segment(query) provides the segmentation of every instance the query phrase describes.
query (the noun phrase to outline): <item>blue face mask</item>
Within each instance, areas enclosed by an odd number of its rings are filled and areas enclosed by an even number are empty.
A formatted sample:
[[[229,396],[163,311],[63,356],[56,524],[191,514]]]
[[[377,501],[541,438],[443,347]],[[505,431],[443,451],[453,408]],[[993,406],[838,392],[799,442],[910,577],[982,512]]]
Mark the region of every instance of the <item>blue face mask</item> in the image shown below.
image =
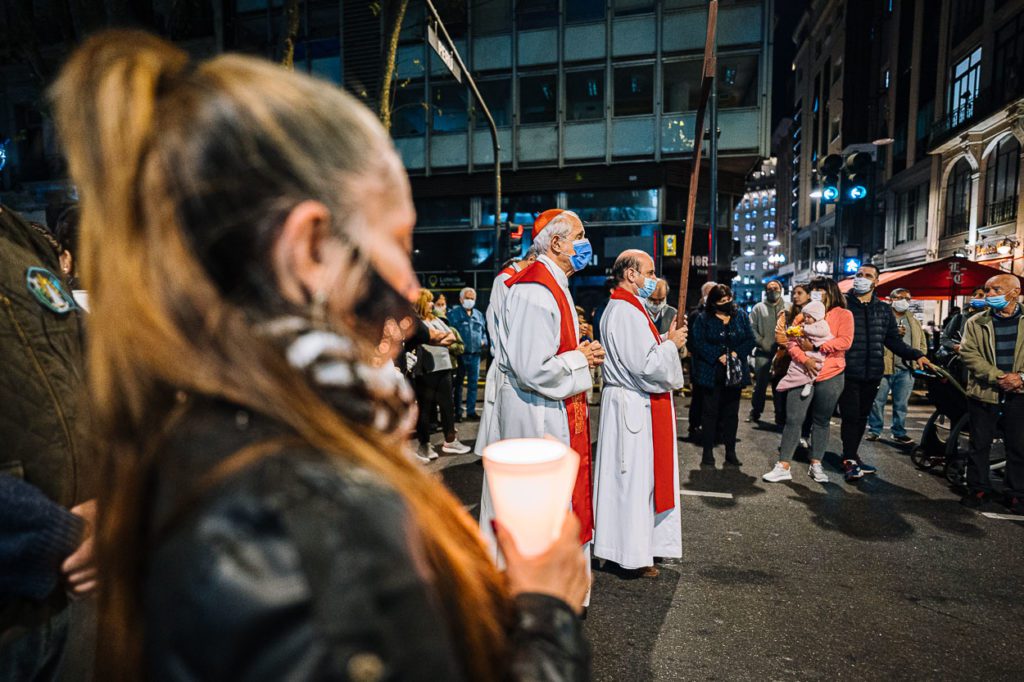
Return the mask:
[[[985,299],[971,299],[969,303],[969,307],[976,309],[981,309],[987,307],[988,304]]]
[[[645,278],[644,286],[638,290],[637,295],[640,299],[645,299],[651,296],[654,292],[657,285],[657,280],[653,278]]]
[[[985,301],[988,306],[995,310],[1002,310],[1007,307],[1008,303],[1009,303],[1005,295],[1000,295],[996,296],[987,296]]]
[[[578,272],[586,267],[590,262],[593,252],[591,243],[586,239],[580,239],[573,242],[575,253],[570,256],[570,262],[575,272]]]

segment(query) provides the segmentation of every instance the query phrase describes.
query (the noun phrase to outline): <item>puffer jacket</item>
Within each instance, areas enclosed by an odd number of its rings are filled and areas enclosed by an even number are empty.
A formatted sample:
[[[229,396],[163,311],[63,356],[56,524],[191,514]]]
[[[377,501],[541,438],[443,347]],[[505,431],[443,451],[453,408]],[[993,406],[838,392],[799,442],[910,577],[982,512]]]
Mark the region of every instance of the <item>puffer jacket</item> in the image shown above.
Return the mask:
[[[156,487],[146,514],[153,520],[144,589],[145,658],[150,679],[175,681],[216,679],[463,680],[468,678],[428,576],[421,570],[420,548],[400,496],[364,469],[335,461],[295,439],[281,424],[226,403],[199,399],[189,410],[161,451]],[[519,595],[506,669],[495,672],[496,680],[588,680],[589,651],[578,619],[564,602],[542,594]],[[233,456],[251,459],[212,486],[204,485],[206,475]]]
[[[923,357],[924,353],[904,343],[898,331],[895,317],[890,306],[874,296],[866,303],[861,302],[855,295],[846,295],[847,307],[854,318],[854,334],[852,346],[846,353],[846,377],[863,381],[880,380],[885,372],[884,350],[888,349],[906,361],[915,361]]]
[[[965,325],[959,354],[968,370],[967,391],[968,396],[993,405],[999,402],[1000,390],[996,381],[1005,373],[996,366],[995,333],[991,309],[969,317]],[[1014,372],[1024,372],[1024,313],[1019,320],[1013,367]]]
[[[912,313],[907,312],[903,318],[910,328],[911,334],[911,342],[909,345],[923,354],[927,354],[928,347],[926,337],[923,329],[920,323]],[[889,376],[893,374],[895,370],[894,353],[887,348],[884,353],[884,375]],[[898,320],[897,322],[897,332],[898,330]]]
[[[743,310],[736,310],[727,327],[712,311],[705,311],[695,316],[690,334],[692,345],[692,358],[695,383],[706,388],[714,388],[718,368],[722,366],[718,359],[724,354],[735,351],[742,365],[743,387],[750,384],[748,358],[756,343],[748,316]]]
[[[83,331],[81,314],[74,310],[61,315],[43,306],[28,289],[26,279],[27,268],[41,267],[56,275],[60,272],[58,256],[53,247],[17,213],[0,204],[0,380],[0,474],[7,474],[28,482],[57,504],[68,509],[95,496],[95,468],[90,464],[84,446],[83,392],[84,388]],[[0,637],[16,627],[39,624],[66,605],[63,589],[56,589],[47,600],[16,600],[0,603]]]

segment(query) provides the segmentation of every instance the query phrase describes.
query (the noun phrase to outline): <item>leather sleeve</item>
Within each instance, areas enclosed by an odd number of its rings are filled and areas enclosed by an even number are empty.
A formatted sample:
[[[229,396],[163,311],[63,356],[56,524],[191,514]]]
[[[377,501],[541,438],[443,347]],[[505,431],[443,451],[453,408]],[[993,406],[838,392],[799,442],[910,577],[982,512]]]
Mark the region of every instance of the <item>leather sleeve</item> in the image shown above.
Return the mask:
[[[522,594],[517,597],[518,620],[511,639],[512,648],[511,679],[517,682],[554,682],[590,680],[590,650],[583,636],[580,622],[567,604],[553,597],[539,594]]]

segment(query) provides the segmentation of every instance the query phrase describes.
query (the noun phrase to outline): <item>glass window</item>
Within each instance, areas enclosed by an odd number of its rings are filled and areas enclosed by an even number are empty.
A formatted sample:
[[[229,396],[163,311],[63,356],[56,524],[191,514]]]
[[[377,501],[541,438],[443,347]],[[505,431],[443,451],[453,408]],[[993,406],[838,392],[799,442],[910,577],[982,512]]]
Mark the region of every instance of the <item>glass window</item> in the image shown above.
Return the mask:
[[[970,198],[972,169],[969,163],[964,159],[960,159],[955,165],[947,180],[946,189],[944,236],[950,236],[966,232],[969,227]]]
[[[605,15],[605,3],[600,0],[565,0],[566,21],[569,23],[582,23],[603,20]]]
[[[552,123],[556,121],[557,107],[557,77],[552,74],[544,75],[519,77],[519,106],[520,123],[524,124],[537,123]]]
[[[502,195],[502,220],[509,220],[513,223],[524,226],[524,233],[528,236],[537,215],[556,206],[556,197],[554,193],[536,193],[538,194]],[[481,226],[494,226],[494,200],[493,195],[482,197],[481,206]]]
[[[622,16],[636,14],[653,13],[655,2],[652,0],[614,0],[614,12],[616,16]]]
[[[653,93],[654,71],[653,65],[617,67],[614,72],[615,90],[614,115],[618,116],[641,115],[653,113]]]
[[[1013,221],[1017,218],[1018,195],[1018,186],[1020,175],[1020,144],[1012,134],[1003,138],[990,155],[986,170],[986,190],[985,213],[987,224],[992,225]]]
[[[656,221],[658,217],[658,190],[592,191],[567,192],[567,208],[576,212],[584,222]]]
[[[467,99],[468,91],[465,85],[454,83],[447,83],[432,86],[431,93],[432,131],[438,133],[462,132],[467,129],[468,115],[468,103]]]
[[[957,126],[973,117],[974,101],[979,93],[980,82],[981,48],[979,47],[954,66],[951,75],[948,97],[948,110],[950,114],[950,122],[953,127]]]
[[[679,9],[697,7],[705,7],[707,4],[706,0],[664,0],[664,9],[667,10]]]
[[[422,81],[411,81],[399,85],[395,92],[393,102],[391,134],[395,137],[407,137],[424,135],[426,130],[426,116],[427,106],[424,96],[424,85]]]
[[[744,107],[751,107],[757,105],[759,78],[758,68],[759,60],[757,55],[723,55],[719,57],[718,74],[718,96],[719,106],[723,108]]]
[[[1004,102],[1016,97],[1024,90],[1024,12],[1020,12],[1014,17],[1008,20],[996,35],[996,46],[993,76],[993,83],[1001,95],[998,102]]]
[[[517,0],[516,7],[518,29],[522,30],[558,27],[558,0]]]
[[[424,3],[410,2],[407,7],[406,12],[403,19],[402,28],[400,32],[400,42],[417,42],[424,41],[426,36],[425,23],[425,8]]]
[[[447,31],[453,40],[465,37],[468,29],[467,0],[434,0],[434,5],[443,21]],[[410,1],[409,8],[417,5],[424,6],[422,2]],[[426,35],[425,30],[421,30],[421,35]]]
[[[268,4],[268,0],[236,0],[235,8],[238,13],[258,11],[266,11]],[[283,0],[273,0],[269,4],[275,8],[282,6]]]
[[[417,216],[416,224],[417,228],[440,226],[466,226],[470,225],[469,199],[464,197],[457,198],[432,198],[414,199],[414,204]]]
[[[696,110],[699,104],[701,88],[702,61],[698,60],[666,63],[663,66],[663,113],[676,113]]]
[[[478,88],[492,115],[497,126],[502,127],[507,127],[511,125],[512,112],[511,99],[511,79],[505,78],[500,80],[478,81]],[[477,128],[488,128],[488,123],[482,113],[477,113],[475,124]],[[471,101],[471,106],[475,108],[475,101]]]
[[[322,40],[317,40],[299,43],[295,46],[294,63],[297,69],[301,69],[319,77],[340,84],[341,76],[340,43],[336,38]]]
[[[604,117],[605,102],[604,93],[605,71],[601,69],[566,73],[565,80],[567,106],[566,113],[566,120],[575,121],[600,119]]]
[[[476,270],[491,270],[493,266],[493,233],[486,231],[430,232],[431,231],[413,233],[413,267],[418,272],[442,272],[448,274]]]
[[[474,34],[479,35],[503,33],[508,33],[511,29],[511,0],[472,0],[473,24]]]

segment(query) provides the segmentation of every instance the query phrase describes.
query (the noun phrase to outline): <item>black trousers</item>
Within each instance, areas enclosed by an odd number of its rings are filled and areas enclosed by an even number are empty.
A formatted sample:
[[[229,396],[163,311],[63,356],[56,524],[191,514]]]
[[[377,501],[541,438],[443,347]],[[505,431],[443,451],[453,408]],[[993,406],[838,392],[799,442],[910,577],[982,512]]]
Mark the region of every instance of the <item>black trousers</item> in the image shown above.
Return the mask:
[[[455,437],[454,418],[454,410],[452,390],[452,370],[444,370],[416,376],[414,380],[414,387],[418,409],[418,414],[416,430],[418,440],[422,444],[429,443],[431,417],[435,410],[439,408],[442,428],[447,442],[453,441]]]
[[[703,414],[703,400],[705,388],[695,383],[692,384],[691,399],[688,414],[688,430],[692,433],[702,426]]]
[[[869,379],[856,379],[847,375],[845,379],[845,386],[838,403],[841,419],[841,436],[844,460],[859,460],[858,449],[866,430],[867,421],[877,393],[881,378]]]
[[[992,492],[990,473],[990,450],[1002,409],[1003,440],[1007,455],[1005,471],[1005,482],[1007,493],[1015,497],[1024,498],[1024,394],[1008,395],[1002,406],[982,402],[971,397],[968,401],[968,411],[970,422],[970,452],[967,465],[967,481],[970,492]]]
[[[717,441],[722,442],[725,446],[727,454],[735,453],[739,411],[741,396],[741,387],[727,387],[717,382],[714,388],[703,388],[702,415],[702,444],[704,453],[708,454],[712,452]]]
[[[462,404],[462,387],[466,377],[466,367],[462,360],[461,356],[453,359],[455,366],[453,369],[452,386],[452,397],[456,420],[461,420],[463,415]]]
[[[763,413],[765,405],[767,388],[772,383],[771,358],[763,358],[757,357],[755,361],[754,384],[750,412],[751,416],[757,418]],[[776,408],[776,418],[778,418],[778,411]]]

